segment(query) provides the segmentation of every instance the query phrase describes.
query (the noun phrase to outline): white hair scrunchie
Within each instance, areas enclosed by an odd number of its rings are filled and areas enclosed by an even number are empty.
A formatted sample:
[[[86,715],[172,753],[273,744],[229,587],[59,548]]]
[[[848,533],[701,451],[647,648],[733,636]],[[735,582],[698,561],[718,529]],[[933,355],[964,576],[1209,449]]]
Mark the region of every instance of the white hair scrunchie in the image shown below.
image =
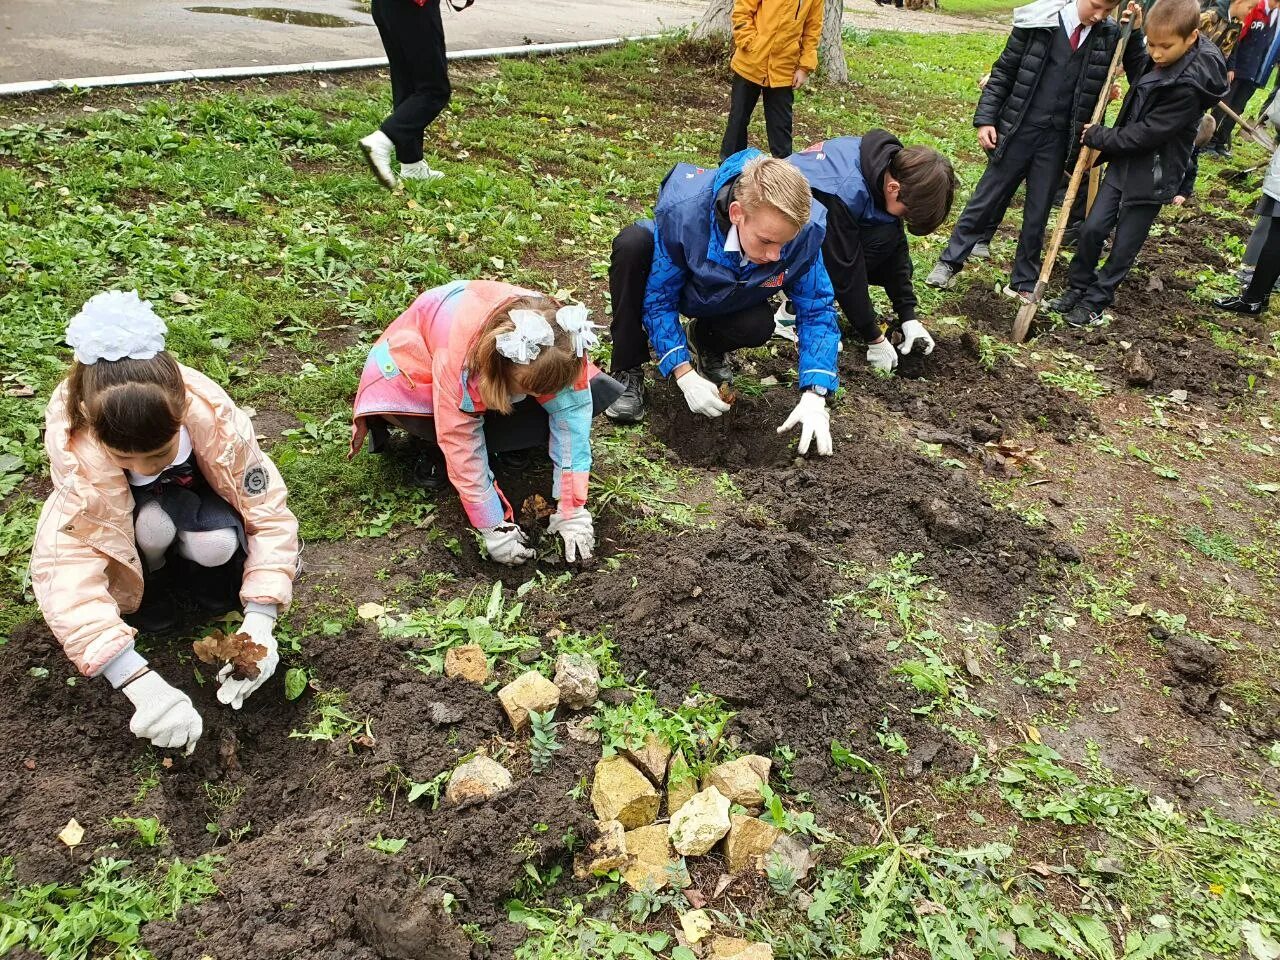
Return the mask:
[[[166,324],[152,309],[150,302],[142,300],[136,291],[106,291],[90,298],[68,324],[65,339],[74,350],[75,359],[82,364],[91,365],[101,360],[115,361],[127,357],[134,359],[150,359],[165,349]]]
[[[543,347],[550,347],[554,345],[555,339],[554,331],[542,313],[534,310],[519,309],[511,311],[510,316],[515,328],[513,331],[500,334],[496,337],[496,346],[500,354],[515,363],[523,365],[531,362],[538,357]]]
[[[569,335],[576,354],[580,358],[586,355],[588,351],[599,344],[599,336],[594,332],[598,327],[588,320],[591,311],[582,304],[571,304],[559,308],[556,315],[557,324]]]

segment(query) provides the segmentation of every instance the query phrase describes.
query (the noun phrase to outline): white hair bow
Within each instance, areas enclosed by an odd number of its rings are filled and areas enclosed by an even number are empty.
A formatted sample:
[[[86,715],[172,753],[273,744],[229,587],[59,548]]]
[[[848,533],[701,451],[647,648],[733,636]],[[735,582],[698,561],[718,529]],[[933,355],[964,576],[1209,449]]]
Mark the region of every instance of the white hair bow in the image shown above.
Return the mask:
[[[538,357],[542,348],[554,345],[555,334],[545,317],[539,311],[519,309],[510,311],[515,330],[500,334],[496,338],[496,345],[500,354],[516,364],[528,364]]]
[[[582,357],[599,343],[599,336],[595,333],[596,325],[588,320],[590,312],[583,304],[570,304],[558,309],[556,316],[557,324],[569,335],[577,357]]]
[[[152,310],[150,302],[141,300],[136,291],[108,291],[92,296],[69,322],[65,338],[67,343],[74,348],[75,359],[82,364],[91,365],[100,360],[114,361],[127,357],[134,359],[150,359],[165,349],[166,323]]]

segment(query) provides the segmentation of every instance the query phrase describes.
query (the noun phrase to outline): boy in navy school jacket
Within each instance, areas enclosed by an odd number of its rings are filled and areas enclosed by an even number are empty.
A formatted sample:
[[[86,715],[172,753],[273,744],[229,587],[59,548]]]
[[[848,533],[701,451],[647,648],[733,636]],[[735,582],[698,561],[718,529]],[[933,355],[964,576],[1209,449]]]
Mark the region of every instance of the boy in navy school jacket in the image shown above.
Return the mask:
[[[1179,195],[1203,114],[1227,93],[1226,62],[1220,50],[1199,32],[1199,7],[1196,0],[1162,0],[1152,8],[1146,27],[1146,62],[1138,80],[1130,88],[1114,127],[1086,126],[1081,138],[1084,145],[1099,151],[1108,168],[1094,205],[1081,230],[1079,242],[1068,272],[1068,290],[1047,305],[1050,309],[1064,314],[1068,323],[1077,327],[1101,325],[1117,289],[1133,264],[1162,205],[1172,202]],[[1115,230],[1111,250],[1105,265],[1098,270],[1103,243]]]

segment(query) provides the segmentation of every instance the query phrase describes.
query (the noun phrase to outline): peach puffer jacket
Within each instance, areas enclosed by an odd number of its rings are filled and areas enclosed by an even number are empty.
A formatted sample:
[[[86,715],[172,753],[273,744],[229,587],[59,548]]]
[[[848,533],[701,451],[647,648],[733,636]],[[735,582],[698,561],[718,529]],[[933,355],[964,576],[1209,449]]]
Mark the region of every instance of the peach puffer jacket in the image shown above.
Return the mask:
[[[133,516],[134,502],[125,472],[115,465],[91,431],[83,428],[70,437],[65,382],[56,389],[47,407],[45,442],[54,489],[42,509],[35,537],[30,569],[34,595],[51,630],[82,674],[92,676],[133,643],[136,631],[120,618],[138,609],[143,594],[143,569],[134,539]],[[274,603],[282,610],[290,603],[299,549],[297,520],[286,505],[287,489],[274,463],[260,450],[252,422],[217,384],[196,370],[181,368],[190,404],[185,421],[198,467],[213,491],[227,501],[243,520],[248,545],[240,596],[243,602]]]

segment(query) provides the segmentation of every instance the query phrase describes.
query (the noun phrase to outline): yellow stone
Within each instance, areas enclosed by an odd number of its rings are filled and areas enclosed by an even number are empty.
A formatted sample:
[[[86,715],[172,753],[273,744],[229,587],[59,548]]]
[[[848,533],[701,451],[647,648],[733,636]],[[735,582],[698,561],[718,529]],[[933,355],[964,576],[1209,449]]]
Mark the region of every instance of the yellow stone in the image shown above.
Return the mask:
[[[619,820],[627,830],[632,830],[650,824],[655,820],[660,804],[660,795],[650,781],[623,756],[616,755],[600,759],[596,764],[591,792],[591,801],[598,820]]]
[[[610,871],[626,866],[631,860],[625,841],[625,831],[622,824],[615,820],[596,822],[597,838],[574,861],[574,874],[577,879],[585,879],[589,876],[606,874]]]
[[[626,853],[633,859],[621,874],[623,881],[633,888],[659,890],[671,882],[670,868],[677,863],[673,858],[666,824],[651,824],[627,832],[624,839]]]
[[[647,774],[652,781],[660,784],[672,752],[670,747],[658,734],[650,733],[645,737],[641,748],[624,750],[625,754],[639,770]]]
[[[485,653],[479,645],[470,644],[450,648],[446,651],[444,665],[445,676],[452,678],[460,678],[476,684],[483,684],[488,681],[490,673]]]
[[[756,811],[763,806],[762,784],[767,783],[771,766],[771,759],[757,755],[746,755],[733,761],[721,764],[711,769],[702,785],[703,789],[714,787],[733,803]]]
[[[759,819],[740,815],[732,815],[730,829],[724,843],[724,849],[727,871],[732,875],[757,867],[757,859],[767,853],[772,847],[781,833],[778,828]]]
[[[773,950],[768,944],[754,943],[744,939],[721,936],[716,936],[711,943],[710,960],[773,960]]]
[[[713,922],[705,910],[698,909],[689,911],[680,915],[679,919],[685,938],[689,944],[696,944],[710,934],[712,930]]]
[[[525,733],[530,727],[529,712],[555,711],[559,703],[559,689],[548,679],[536,671],[528,671],[505,686],[498,693],[498,697],[516,733]],[[600,819],[612,819],[607,816]]]

